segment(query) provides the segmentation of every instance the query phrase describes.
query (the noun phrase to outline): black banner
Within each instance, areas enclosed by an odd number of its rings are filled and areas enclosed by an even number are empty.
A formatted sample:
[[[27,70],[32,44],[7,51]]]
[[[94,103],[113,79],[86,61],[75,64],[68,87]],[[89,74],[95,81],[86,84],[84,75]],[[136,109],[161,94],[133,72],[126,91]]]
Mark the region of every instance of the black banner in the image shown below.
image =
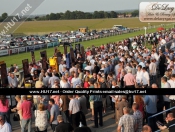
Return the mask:
[[[25,81],[26,80],[30,79],[29,65],[28,59],[24,59],[26,60],[22,60],[23,68],[24,76]]]
[[[175,89],[171,88],[169,89],[165,88],[167,89],[137,89],[139,88],[135,89],[94,89],[90,88],[88,89],[84,88],[78,89],[70,88],[65,89],[57,88],[59,89],[54,88],[44,89],[38,89],[32,88],[34,89],[24,88],[11,88],[10,90],[6,90],[9,88],[1,88],[0,91],[1,94],[8,95],[18,95],[20,93],[22,95],[65,95],[63,94],[69,95],[73,94],[74,95],[78,94],[85,95],[100,95],[104,94],[109,95],[175,95]]]
[[[1,79],[0,77],[1,81],[2,82],[0,82],[2,87],[4,87],[8,86],[7,72],[6,63],[3,63],[3,61],[0,65],[0,69]]]
[[[40,53],[42,60],[42,67],[45,71],[46,70],[48,69],[47,64],[47,52],[45,51],[44,51],[40,52]]]

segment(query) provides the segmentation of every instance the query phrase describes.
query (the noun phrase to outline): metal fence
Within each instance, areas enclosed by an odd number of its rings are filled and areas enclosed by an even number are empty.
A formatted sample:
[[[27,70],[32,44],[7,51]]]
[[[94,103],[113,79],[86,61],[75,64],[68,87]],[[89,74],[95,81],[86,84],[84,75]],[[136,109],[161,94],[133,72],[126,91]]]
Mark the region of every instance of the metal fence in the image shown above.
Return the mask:
[[[157,116],[173,109],[175,109],[175,106],[166,110],[163,111],[149,117],[148,117],[148,122],[150,122],[150,120],[151,118],[155,118]],[[161,130],[158,130],[156,132],[161,132]],[[174,126],[175,124],[171,125],[170,127]],[[149,124],[149,123],[148,123]]]

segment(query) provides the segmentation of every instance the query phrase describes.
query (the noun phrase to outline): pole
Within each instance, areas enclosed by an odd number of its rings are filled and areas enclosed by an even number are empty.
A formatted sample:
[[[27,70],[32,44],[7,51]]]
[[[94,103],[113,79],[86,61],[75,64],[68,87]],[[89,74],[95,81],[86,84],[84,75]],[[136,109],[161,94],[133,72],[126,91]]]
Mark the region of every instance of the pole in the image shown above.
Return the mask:
[[[146,32],[147,28],[145,26],[145,48],[146,46]]]

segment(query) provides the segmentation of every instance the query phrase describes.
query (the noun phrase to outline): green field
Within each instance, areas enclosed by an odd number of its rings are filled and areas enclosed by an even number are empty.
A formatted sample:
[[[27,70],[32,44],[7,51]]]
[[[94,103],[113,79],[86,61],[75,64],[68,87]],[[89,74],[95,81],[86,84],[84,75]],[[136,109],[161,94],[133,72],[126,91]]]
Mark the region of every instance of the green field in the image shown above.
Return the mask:
[[[115,36],[103,38],[89,41],[81,42],[82,46],[83,44],[85,48],[88,47],[93,46],[91,45],[100,46],[102,44],[106,44],[106,43],[119,41],[129,37],[132,37],[137,35],[144,34],[144,30],[140,31],[132,33],[126,34]],[[29,59],[30,62],[31,60],[31,56],[29,51],[28,53],[24,53],[16,55],[1,57],[0,56],[0,61],[5,61],[8,67],[12,64],[16,63],[16,64],[20,65],[22,64],[22,60],[25,59]],[[54,50],[54,48],[50,48],[45,50],[47,50],[47,56],[49,57],[53,56]],[[36,60],[39,60],[40,58],[40,51],[43,51],[45,49],[36,51],[35,52],[35,56]],[[157,30],[155,29],[148,29],[147,32],[154,32]],[[59,49],[62,53],[63,51],[63,47],[59,47]],[[172,24],[171,26],[167,26],[166,28],[172,28]],[[148,45],[146,46],[150,48],[150,45]]]
[[[46,21],[35,21],[25,22],[14,32],[20,34],[22,34],[23,33],[27,35],[36,34],[44,34],[52,32],[65,31],[74,31],[79,29],[80,27],[87,26],[90,30],[95,29],[99,29],[112,28],[113,25],[122,25],[131,28],[141,27],[148,26],[148,23],[146,23],[140,22],[138,18],[114,18],[112,19],[92,19],[68,20],[64,20]],[[150,25],[161,25],[158,23],[150,23]],[[2,28],[5,23],[4,23],[0,26],[0,30]],[[162,24],[166,24],[165,23],[161,23]]]

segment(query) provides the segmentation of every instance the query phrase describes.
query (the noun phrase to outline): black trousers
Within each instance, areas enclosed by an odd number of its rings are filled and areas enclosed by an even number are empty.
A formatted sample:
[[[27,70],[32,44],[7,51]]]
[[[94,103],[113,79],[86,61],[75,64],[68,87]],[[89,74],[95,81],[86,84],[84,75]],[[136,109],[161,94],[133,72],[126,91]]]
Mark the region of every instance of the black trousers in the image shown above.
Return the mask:
[[[103,108],[102,110],[103,106],[102,101],[95,101],[94,104],[94,121],[95,127],[98,127],[98,114],[99,116],[99,125],[102,126],[103,126],[103,121],[102,112]]]
[[[149,117],[151,116],[154,115],[154,114],[146,113],[147,121],[149,126],[151,127],[152,131],[154,132],[155,131],[157,130],[157,125],[156,125],[156,118],[153,117],[153,118],[151,118],[148,120],[148,117]],[[156,113],[155,114],[156,114]]]
[[[135,85],[127,85],[126,88],[135,88]]]
[[[171,100],[170,103],[171,107],[174,107],[175,105],[175,100]],[[175,108],[171,110],[171,111],[175,117]]]
[[[164,101],[164,105],[166,110],[170,108],[170,102]],[[169,110],[168,112],[167,110],[166,115],[171,112]]]
[[[161,77],[163,77],[165,72],[165,66],[163,65],[159,65],[159,69]]]
[[[70,110],[66,110],[65,112],[64,110],[65,119],[66,117],[65,122],[70,122],[69,111]]]
[[[75,130],[78,126],[79,128],[80,118],[80,112],[78,112],[76,113],[71,115],[71,122],[74,129]]]
[[[86,119],[86,118],[83,112],[81,110],[80,113],[80,122],[82,122],[83,126],[87,126]]]
[[[156,116],[156,119],[161,122],[163,123],[164,121],[163,114],[160,114]],[[162,112],[163,111],[163,107],[159,107],[161,108],[157,108],[157,113]]]
[[[45,131],[37,131],[40,132],[47,132],[47,129],[43,130]]]
[[[51,129],[52,127],[53,132],[55,132],[55,129],[57,125],[55,124],[51,124]]]

